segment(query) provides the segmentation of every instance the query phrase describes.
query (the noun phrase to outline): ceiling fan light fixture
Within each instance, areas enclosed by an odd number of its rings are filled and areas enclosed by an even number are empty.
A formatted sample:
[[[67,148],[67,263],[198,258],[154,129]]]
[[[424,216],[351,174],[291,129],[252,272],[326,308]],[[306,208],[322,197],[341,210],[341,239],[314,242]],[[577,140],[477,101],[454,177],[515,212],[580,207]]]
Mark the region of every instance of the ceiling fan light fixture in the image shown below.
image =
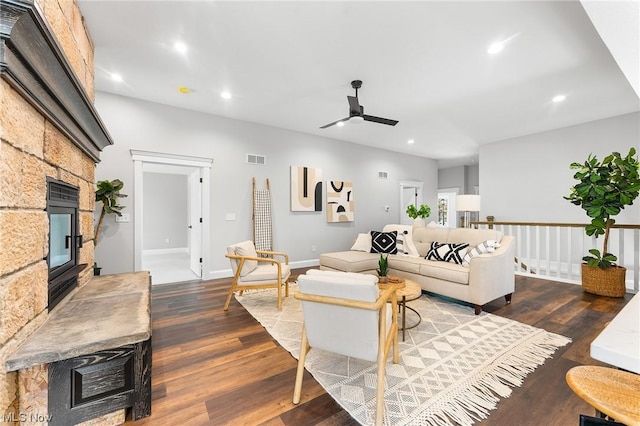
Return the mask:
[[[353,122],[355,124],[359,124],[364,122],[365,121],[363,117],[361,116],[352,116],[349,121]]]

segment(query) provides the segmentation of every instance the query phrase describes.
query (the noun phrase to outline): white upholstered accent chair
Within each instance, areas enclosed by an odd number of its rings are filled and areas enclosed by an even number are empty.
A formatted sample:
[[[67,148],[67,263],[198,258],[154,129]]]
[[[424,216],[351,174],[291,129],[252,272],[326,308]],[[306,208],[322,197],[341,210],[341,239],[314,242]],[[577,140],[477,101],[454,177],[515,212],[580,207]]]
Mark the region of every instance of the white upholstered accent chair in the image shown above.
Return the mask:
[[[329,271],[310,270],[304,275],[298,277],[299,291],[294,297],[301,300],[304,319],[299,359],[294,390],[293,403],[297,405],[300,401],[306,355],[311,348],[316,348],[377,363],[376,425],[381,425],[384,417],[384,395],[385,367],[390,350],[393,348],[393,362],[398,364],[398,348],[397,333],[398,329],[395,288],[391,287],[380,292],[377,283],[377,277],[371,275]]]
[[[231,264],[234,277],[223,309],[227,310],[234,291],[240,291],[240,295],[244,290],[251,289],[256,289],[277,288],[277,304],[278,310],[282,310],[282,287],[285,286],[285,297],[288,297],[288,280],[290,276],[290,267],[288,263],[288,255],[284,253],[272,251],[256,250],[253,241],[246,241],[227,247],[226,257],[230,259]],[[260,257],[260,255],[265,255],[271,257]],[[284,262],[277,259],[283,257]]]

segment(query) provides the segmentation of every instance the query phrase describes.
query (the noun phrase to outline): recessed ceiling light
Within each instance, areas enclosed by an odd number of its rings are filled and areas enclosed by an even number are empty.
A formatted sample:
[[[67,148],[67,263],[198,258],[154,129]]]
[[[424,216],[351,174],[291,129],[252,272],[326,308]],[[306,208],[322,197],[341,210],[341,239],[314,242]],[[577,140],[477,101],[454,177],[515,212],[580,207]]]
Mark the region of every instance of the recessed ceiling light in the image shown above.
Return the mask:
[[[490,54],[496,54],[500,52],[504,49],[504,43],[502,42],[497,42],[492,44],[491,44],[487,51]]]
[[[410,144],[414,144],[415,142],[415,140],[413,139],[411,139],[406,143]]]
[[[553,102],[558,103],[563,101],[567,98],[566,97],[565,95],[556,95],[552,100]]]
[[[123,80],[122,76],[120,74],[116,73],[111,73],[110,76],[111,80],[117,82],[122,82]]]
[[[224,99],[229,100],[227,99],[231,99],[232,96],[231,93],[227,91],[224,91],[220,93],[220,96]]]
[[[339,127],[343,127],[345,125],[344,121],[339,121],[339,122],[335,124]]]
[[[188,87],[184,86],[179,86],[178,89],[179,92],[185,94],[189,94],[191,91],[192,90]]]
[[[183,54],[187,52],[187,46],[185,43],[178,41],[174,43],[174,47],[179,53],[183,53]]]

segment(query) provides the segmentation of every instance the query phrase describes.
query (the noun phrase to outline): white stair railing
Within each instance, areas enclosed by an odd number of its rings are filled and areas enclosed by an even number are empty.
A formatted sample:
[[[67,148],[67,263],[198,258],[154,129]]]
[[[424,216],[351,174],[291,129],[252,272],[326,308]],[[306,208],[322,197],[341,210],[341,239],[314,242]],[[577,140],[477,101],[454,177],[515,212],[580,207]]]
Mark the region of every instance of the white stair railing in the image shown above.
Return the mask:
[[[516,236],[516,247],[515,270],[517,274],[533,276],[558,281],[580,284],[582,257],[588,254],[588,250],[592,248],[602,249],[602,238],[597,239],[586,235],[585,230],[586,224],[521,222],[475,221],[470,226],[482,229],[492,228],[500,231],[505,235]],[[617,264],[627,268],[626,283],[628,292],[637,293],[640,289],[640,225],[614,225],[611,230],[609,241],[609,251],[618,257]]]

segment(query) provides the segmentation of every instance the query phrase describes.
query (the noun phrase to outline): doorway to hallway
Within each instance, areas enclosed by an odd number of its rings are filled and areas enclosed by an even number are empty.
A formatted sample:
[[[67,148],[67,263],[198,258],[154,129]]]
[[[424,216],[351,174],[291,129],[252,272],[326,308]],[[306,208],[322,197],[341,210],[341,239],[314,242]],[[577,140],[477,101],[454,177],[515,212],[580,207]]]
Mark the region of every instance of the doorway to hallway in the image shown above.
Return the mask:
[[[206,277],[208,269],[209,231],[208,221],[209,215],[209,179],[212,160],[195,157],[137,151],[131,150],[134,163],[134,202],[136,207],[134,226],[135,238],[134,261],[136,270],[150,270],[153,284],[198,280]]]

